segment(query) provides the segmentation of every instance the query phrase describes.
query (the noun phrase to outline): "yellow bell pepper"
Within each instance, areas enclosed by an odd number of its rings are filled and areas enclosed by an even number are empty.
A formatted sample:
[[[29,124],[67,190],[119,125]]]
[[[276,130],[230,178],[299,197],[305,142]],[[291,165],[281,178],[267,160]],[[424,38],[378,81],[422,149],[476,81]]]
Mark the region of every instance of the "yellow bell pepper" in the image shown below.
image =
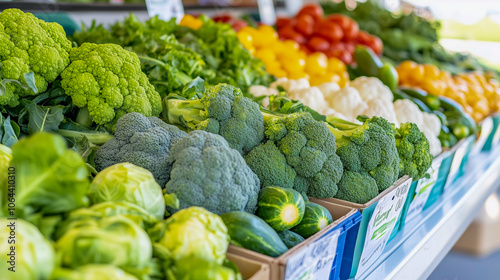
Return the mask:
[[[193,29],[198,30],[203,24],[203,22],[199,19],[191,15],[185,15],[181,20],[179,24],[179,25],[189,27]]]

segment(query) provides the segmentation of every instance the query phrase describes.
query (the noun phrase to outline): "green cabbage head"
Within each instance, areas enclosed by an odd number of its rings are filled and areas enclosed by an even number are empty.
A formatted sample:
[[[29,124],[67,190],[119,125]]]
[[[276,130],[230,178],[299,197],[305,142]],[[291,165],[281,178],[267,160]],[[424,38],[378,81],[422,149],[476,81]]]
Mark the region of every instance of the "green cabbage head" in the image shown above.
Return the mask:
[[[157,223],[158,219],[142,208],[134,204],[126,202],[112,202],[109,201],[105,202],[99,203],[87,208],[81,208],[70,212],[68,216],[59,226],[56,235],[56,239],[60,238],[65,233],[70,229],[79,227],[98,222],[105,218],[119,215],[127,217],[143,228],[147,228],[151,227]]]
[[[161,188],[150,171],[130,163],[126,162],[113,165],[101,171],[94,179],[91,184],[87,194],[92,204],[106,201],[123,202],[129,202],[137,205],[143,208],[159,219],[163,219],[165,214],[165,202]]]
[[[48,279],[54,269],[55,263],[55,255],[54,250],[49,241],[43,237],[38,228],[30,223],[20,219],[14,220],[8,220],[5,218],[0,218],[0,275],[2,280],[15,280],[24,279],[29,280]],[[11,246],[15,246],[15,273],[8,270],[11,265],[9,263],[11,257],[6,254],[10,253]],[[9,238],[11,230],[9,226],[13,221],[15,225],[15,244],[9,244]]]
[[[86,264],[107,264],[116,266],[140,278],[148,273],[147,269],[152,256],[152,246],[150,238],[145,231],[132,220],[124,216],[111,216],[98,221],[90,222],[68,230],[57,242],[55,246],[58,257],[61,261],[62,266],[73,269]]]
[[[51,279],[64,280],[97,280],[95,279],[104,280],[139,280],[135,276],[131,275],[116,267],[111,265],[95,264],[89,264],[76,268],[75,270],[59,268],[53,273]]]
[[[171,252],[172,258],[176,261],[187,258],[196,258],[210,262],[214,262],[218,264],[222,264],[226,257],[226,253],[230,239],[227,228],[221,218],[205,209],[200,207],[191,207],[178,211],[165,221],[165,232],[159,243]]]
[[[51,214],[62,213],[88,205],[88,200],[85,195],[89,184],[89,173],[85,162],[78,152],[67,148],[66,140],[59,135],[42,132],[29,137],[23,138],[12,146],[12,159],[11,164],[16,170],[16,191],[15,195],[17,215],[27,215],[36,212],[44,214]]]

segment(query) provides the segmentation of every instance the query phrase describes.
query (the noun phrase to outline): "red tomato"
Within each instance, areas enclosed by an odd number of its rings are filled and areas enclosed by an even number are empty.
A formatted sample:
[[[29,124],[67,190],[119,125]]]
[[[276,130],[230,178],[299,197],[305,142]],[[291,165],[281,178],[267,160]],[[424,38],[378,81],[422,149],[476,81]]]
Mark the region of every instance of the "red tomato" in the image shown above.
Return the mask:
[[[351,64],[353,61],[353,54],[347,51],[347,50],[343,50],[345,51],[340,52],[338,56],[335,56],[339,59],[344,63],[347,65]]]
[[[371,38],[371,35],[364,31],[359,31],[355,39],[355,42],[361,44],[365,45],[366,44],[371,41],[370,36]]]
[[[288,26],[292,26],[295,25],[296,20],[294,19],[282,17],[278,17],[280,18],[277,18],[276,24],[275,24],[278,29]]]
[[[234,20],[232,23],[232,27],[235,31],[239,31],[242,28],[248,26],[248,23],[246,21],[242,20]]]
[[[312,16],[315,20],[318,20],[322,18],[323,16],[323,10],[321,6],[317,4],[307,4],[303,6],[303,8],[298,12],[299,13],[295,16],[298,17],[305,14]]]
[[[367,34],[363,39],[358,41],[360,41],[359,43],[368,47],[372,49],[377,55],[381,55],[382,54],[383,46],[381,39],[376,36],[374,36]]]
[[[297,21],[295,25],[295,30],[305,36],[308,37],[312,35],[314,30],[314,18],[309,15],[305,14],[297,17]]]
[[[307,40],[306,39],[304,36],[298,33],[290,26],[286,26],[278,30],[278,34],[280,38],[284,39],[288,39],[293,40],[298,43],[301,44],[305,44]]]
[[[322,52],[328,50],[330,47],[330,43],[325,39],[317,36],[313,36],[307,43],[307,46],[313,51],[318,51]]]
[[[216,22],[221,22],[226,23],[232,20],[233,19],[232,15],[228,14],[217,14],[219,15],[215,15],[212,19]]]
[[[383,43],[379,37],[375,36],[371,36],[372,38],[372,42],[371,46],[370,46],[375,53],[379,55],[381,55],[383,50]]]
[[[352,53],[350,54],[354,53],[355,47],[355,43],[351,42],[345,42],[344,44],[344,48],[350,53]]]
[[[340,26],[334,23],[329,22],[325,21],[322,21],[322,22],[316,25],[315,28],[315,35],[318,35],[322,37],[330,42],[336,42],[341,40],[343,36],[343,32]]]
[[[326,21],[333,22],[339,25],[342,29],[344,33],[344,37],[351,39],[355,38],[359,31],[359,27],[356,21],[347,16],[339,14],[332,14],[326,18]]]

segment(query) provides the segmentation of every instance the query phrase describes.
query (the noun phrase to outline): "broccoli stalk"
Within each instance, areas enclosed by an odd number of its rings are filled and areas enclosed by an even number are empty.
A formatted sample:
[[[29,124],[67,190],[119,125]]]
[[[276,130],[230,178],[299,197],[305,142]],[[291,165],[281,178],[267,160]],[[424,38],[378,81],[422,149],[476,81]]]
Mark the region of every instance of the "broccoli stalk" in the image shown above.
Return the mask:
[[[217,121],[209,118],[206,106],[201,99],[197,99],[187,100],[177,95],[170,95],[164,99],[165,104],[165,108],[163,115],[164,119],[169,123],[178,125],[189,131],[196,130],[203,130],[217,134],[219,133],[219,126]]]
[[[241,154],[245,154],[260,143],[264,137],[264,124],[263,117],[258,104],[248,98],[244,97],[240,89],[227,84],[220,84],[210,88],[202,94],[202,98],[195,98],[198,96],[193,95],[193,99],[188,100],[185,98],[176,94],[171,94],[163,99],[163,116],[168,123],[178,125],[188,131],[197,130],[204,130],[215,134],[219,134],[227,140],[231,148],[238,150]]]

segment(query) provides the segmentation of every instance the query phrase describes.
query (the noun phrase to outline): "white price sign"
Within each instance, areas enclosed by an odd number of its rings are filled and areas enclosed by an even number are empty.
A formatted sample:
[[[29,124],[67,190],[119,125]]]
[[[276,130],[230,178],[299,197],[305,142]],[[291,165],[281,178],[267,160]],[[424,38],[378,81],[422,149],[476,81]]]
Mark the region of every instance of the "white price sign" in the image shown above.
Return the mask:
[[[260,20],[263,24],[270,25],[274,25],[276,21],[276,15],[273,0],[258,0],[258,7],[260,16]]]
[[[173,18],[178,18],[178,22],[184,15],[183,5],[181,0],[146,0],[147,9],[148,11],[148,15],[151,17],[158,15],[159,18],[163,20],[168,21]]]
[[[383,251],[386,245],[399,216],[407,198],[408,191],[412,181],[410,178],[397,187],[392,191],[382,198],[379,201],[370,219],[365,237],[365,241],[358,268],[356,275],[356,279],[360,275],[377,260]]]
[[[406,221],[409,221],[415,217],[420,213],[421,213],[428,199],[433,187],[434,187],[438,178],[440,166],[444,157],[439,157],[438,160],[434,160],[431,167],[428,171],[430,178],[423,178],[419,180],[414,194],[415,196],[409,207],[406,219]]]
[[[339,234],[339,230],[335,230],[322,237],[298,251],[292,256],[288,260],[285,272],[285,280],[318,280],[329,279],[333,263],[335,259]]]

